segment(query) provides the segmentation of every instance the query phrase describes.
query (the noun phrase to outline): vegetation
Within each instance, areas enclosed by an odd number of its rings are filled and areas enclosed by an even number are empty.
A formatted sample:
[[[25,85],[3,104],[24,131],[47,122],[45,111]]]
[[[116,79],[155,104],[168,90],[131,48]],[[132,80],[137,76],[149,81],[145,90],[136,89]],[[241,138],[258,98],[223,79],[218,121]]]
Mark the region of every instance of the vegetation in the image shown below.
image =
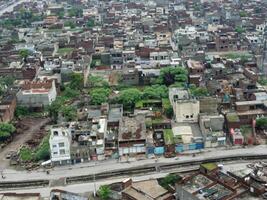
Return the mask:
[[[247,15],[248,14],[244,11],[240,11],[239,14],[240,17],[246,17]]]
[[[142,97],[144,98],[142,99],[158,99],[167,98],[168,96],[168,88],[164,85],[154,85],[152,86],[148,86],[144,88]]]
[[[64,117],[66,121],[74,121],[77,117],[77,112],[75,107],[69,105],[67,106],[62,105],[59,111],[60,112],[61,112],[63,117]]]
[[[22,161],[35,161],[37,162],[43,160],[48,160],[50,157],[50,152],[49,139],[49,135],[45,136],[39,146],[35,149],[31,149],[27,147],[23,147],[20,149],[19,156]]]
[[[102,78],[103,77],[95,76],[89,76],[88,81],[89,86],[92,88],[105,87],[109,87],[109,83]]]
[[[30,54],[30,51],[27,49],[21,49],[19,52],[19,54],[22,59],[26,59]]]
[[[82,90],[83,88],[84,82],[83,78],[83,74],[77,73],[73,73],[71,76],[71,81],[68,86],[72,89],[77,90]]]
[[[181,67],[165,67],[160,70],[160,75],[156,82],[162,85],[170,86],[171,85],[175,83],[186,83],[187,81],[187,70]]]
[[[193,96],[197,97],[208,96],[209,94],[208,89],[204,87],[196,87],[195,85],[191,85],[190,87],[190,91]]]
[[[237,26],[235,29],[236,32],[240,34],[244,32],[245,31],[241,26]]]
[[[64,90],[62,94],[62,96],[66,97],[68,99],[76,98],[80,95],[80,91],[76,89],[73,89],[67,86]]]
[[[74,29],[76,26],[74,22],[72,21],[66,21],[64,24],[65,27],[71,27],[69,28]]]
[[[33,159],[33,155],[31,149],[30,149],[26,147],[22,147],[20,150],[19,155],[21,160],[24,161],[31,161]]]
[[[11,29],[15,27],[21,27],[25,28],[30,26],[32,22],[38,21],[42,21],[43,19],[43,15],[34,14],[30,11],[23,9],[21,9],[19,13],[16,14],[16,18],[7,18],[0,21],[0,26],[5,27],[3,28]]]
[[[262,77],[258,80],[259,84],[266,86],[267,86],[267,78],[263,77]]]
[[[164,140],[165,144],[169,145],[174,144],[174,136],[172,130],[173,129],[164,129]]]
[[[176,182],[177,182],[182,179],[179,175],[173,174],[168,174],[168,175],[159,181],[159,183],[163,188],[167,189],[169,188],[169,184],[170,185],[174,186]]]
[[[135,103],[139,101],[141,99],[142,95],[142,94],[138,89],[134,88],[129,88],[131,89],[126,89],[122,91],[121,92],[121,93],[118,98],[118,101],[123,104],[124,108],[129,109],[133,109],[135,105]]]
[[[74,7],[69,10],[68,11],[68,16],[71,17],[77,17],[78,18],[83,17],[83,9],[78,7]]]
[[[107,88],[95,88],[97,89],[93,89],[90,93],[91,99],[91,104],[95,105],[99,105],[108,101],[109,93],[110,95],[111,90]]]
[[[74,49],[72,48],[59,48],[57,53],[61,55],[65,55],[70,54],[72,53]]]
[[[256,126],[261,129],[267,129],[267,117],[263,117],[256,120]]]
[[[107,200],[111,198],[109,197],[111,193],[110,187],[106,185],[102,185],[102,187],[101,185],[98,191],[98,194],[101,200]]]
[[[0,142],[4,142],[5,141],[10,137],[12,136],[12,135],[16,130],[16,129],[12,124],[6,123],[0,123]]]
[[[18,117],[28,116],[30,113],[29,109],[27,107],[21,106],[17,106],[15,112],[15,116]]]
[[[164,98],[163,100],[162,98],[162,102],[164,113],[168,118],[172,118],[173,116],[173,108],[168,98]]]
[[[240,59],[242,63],[243,62],[246,62],[253,57],[251,56],[253,55],[246,53],[228,53],[230,54],[226,54],[225,57],[229,59]]]
[[[94,27],[95,26],[95,22],[94,19],[89,19],[86,24],[87,27],[90,28]]]

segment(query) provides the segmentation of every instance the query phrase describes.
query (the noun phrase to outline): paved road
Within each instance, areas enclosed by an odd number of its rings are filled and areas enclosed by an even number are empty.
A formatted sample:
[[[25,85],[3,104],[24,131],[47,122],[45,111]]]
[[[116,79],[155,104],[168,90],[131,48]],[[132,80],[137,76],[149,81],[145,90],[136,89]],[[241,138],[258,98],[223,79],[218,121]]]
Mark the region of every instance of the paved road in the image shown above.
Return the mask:
[[[51,189],[60,189],[76,193],[81,193],[93,192],[95,187],[97,191],[97,189],[102,185],[109,184],[117,182],[119,182],[125,179],[125,178],[113,178],[111,179],[101,180],[94,182],[77,184],[64,186],[42,188],[30,189],[14,190],[0,191],[3,192],[10,192],[23,193],[27,192],[32,193],[36,193],[36,192],[40,193],[42,197],[49,197]],[[140,176],[131,177],[134,181],[138,181],[150,179],[160,178],[165,176],[169,173],[165,173],[160,172],[160,173],[153,174]],[[249,162],[241,162],[243,163],[234,164],[230,164],[224,165],[225,170],[239,168],[245,168],[248,163],[249,165]]]
[[[1,181],[17,181],[43,179],[49,179],[47,180],[58,179],[64,177],[84,175],[92,174],[96,173],[107,172],[113,170],[123,169],[133,167],[140,167],[146,165],[155,163],[155,159],[145,159],[147,160],[135,161],[128,163],[119,163],[115,160],[112,160],[94,163],[94,162],[85,163],[78,165],[67,166],[54,168],[48,176],[44,170],[40,169],[37,171],[28,172],[26,171],[17,171],[12,169],[8,169],[4,170],[5,177],[7,178]],[[192,155],[184,156],[180,157],[179,161],[178,161],[173,158],[159,158],[157,163],[171,163],[182,161],[191,161],[195,160],[204,159],[234,155],[254,154],[253,155],[267,154],[267,145],[261,145],[259,146],[255,146],[250,148],[230,149],[228,150],[223,148],[217,149],[207,149],[202,153],[195,157],[190,156]]]
[[[28,2],[31,0],[17,0],[19,1],[13,0],[14,3],[10,5],[5,8],[0,10],[0,16],[2,16],[5,12],[9,12],[13,11],[13,8],[18,5],[24,2]]]

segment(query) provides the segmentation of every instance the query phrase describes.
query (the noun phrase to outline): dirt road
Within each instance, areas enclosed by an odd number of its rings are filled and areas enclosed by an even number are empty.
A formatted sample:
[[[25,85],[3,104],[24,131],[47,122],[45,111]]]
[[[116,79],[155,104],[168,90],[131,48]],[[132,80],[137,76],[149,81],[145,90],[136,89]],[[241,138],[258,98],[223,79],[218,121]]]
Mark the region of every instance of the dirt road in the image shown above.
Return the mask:
[[[9,160],[5,158],[7,153],[11,151],[16,151],[27,141],[32,138],[33,135],[38,132],[43,125],[47,124],[50,120],[49,118],[25,118],[21,120],[21,123],[26,126],[30,128],[26,130],[21,134],[16,135],[13,139],[12,142],[7,145],[7,146],[0,150],[0,171],[9,167]]]

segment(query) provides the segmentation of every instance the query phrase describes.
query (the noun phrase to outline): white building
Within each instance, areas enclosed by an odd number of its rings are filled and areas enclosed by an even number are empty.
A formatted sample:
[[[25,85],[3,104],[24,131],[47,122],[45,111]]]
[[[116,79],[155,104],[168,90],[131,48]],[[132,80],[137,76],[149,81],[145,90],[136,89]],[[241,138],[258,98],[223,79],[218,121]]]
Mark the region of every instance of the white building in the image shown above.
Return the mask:
[[[57,94],[54,80],[46,80],[42,81],[35,81],[29,82],[31,81],[26,81],[21,85],[21,89],[17,94],[17,100],[18,104],[27,107],[43,107],[51,104],[56,98]]]
[[[68,164],[71,162],[71,154],[70,150],[71,142],[72,139],[70,130],[64,127],[54,127],[52,128],[51,129],[51,134],[49,140],[51,156],[51,161],[53,165]]]
[[[174,110],[175,120],[178,122],[198,122],[198,117],[200,110],[200,106],[199,101],[191,97],[188,91],[183,89],[177,88],[170,88],[169,91],[169,98]]]

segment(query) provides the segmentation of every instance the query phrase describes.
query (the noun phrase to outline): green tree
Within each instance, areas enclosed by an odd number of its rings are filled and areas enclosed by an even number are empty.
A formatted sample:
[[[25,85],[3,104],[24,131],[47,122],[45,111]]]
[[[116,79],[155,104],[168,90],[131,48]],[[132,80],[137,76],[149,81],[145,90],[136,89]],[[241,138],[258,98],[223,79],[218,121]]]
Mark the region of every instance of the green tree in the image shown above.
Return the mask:
[[[246,17],[247,15],[248,14],[244,11],[240,11],[239,14],[240,17]]]
[[[73,73],[71,76],[71,80],[68,86],[72,89],[81,90],[83,89],[83,83],[84,85],[83,78],[83,74],[77,73]]]
[[[169,185],[173,185],[171,186],[175,185],[176,182],[182,179],[179,175],[169,174],[168,175],[159,181],[159,184],[166,189],[170,188],[169,187]]]
[[[187,82],[187,70],[181,67],[165,67],[160,70],[160,75],[158,79],[158,83],[162,84],[166,84],[164,85],[169,86],[177,82],[183,83]]]
[[[107,200],[111,198],[109,197],[111,193],[110,187],[106,185],[102,185],[102,187],[101,185],[98,191],[99,196],[101,200]]]
[[[77,117],[77,110],[72,106],[62,106],[60,110],[60,113],[61,111],[63,117],[64,117],[66,121],[74,121]]]
[[[50,157],[50,150],[49,139],[49,135],[44,138],[43,139],[40,145],[38,146],[34,155],[34,160],[37,161],[44,160],[48,160]]]
[[[70,17],[83,17],[83,9],[76,7],[72,8],[68,11],[69,18]]]
[[[267,129],[267,117],[263,117],[256,120],[256,126],[261,129]]]
[[[136,102],[140,100],[142,96],[142,94],[138,89],[134,88],[130,88],[130,89],[123,90],[119,96],[118,98],[119,102],[121,102],[126,109],[130,109],[134,108]]]
[[[105,80],[104,81],[103,77],[97,76],[89,76],[88,81],[89,86],[92,88],[101,87],[105,87],[105,88],[109,87],[109,83]]]
[[[74,29],[76,26],[73,21],[66,21],[64,24],[65,27],[71,27],[69,28]]]
[[[108,97],[111,91],[110,89],[106,88],[95,88],[97,89],[93,89],[90,93],[91,99],[91,104],[95,105],[99,105],[108,101]]]
[[[30,51],[27,49],[21,49],[20,51],[19,49],[19,54],[21,58],[25,59],[30,55]]]
[[[197,97],[208,96],[209,94],[208,89],[204,87],[196,87],[195,85],[191,85],[190,87],[190,91],[193,96]]]
[[[57,97],[55,101],[52,102],[50,106],[48,106],[48,109],[49,115],[54,122],[56,122],[58,118],[58,114],[62,106],[65,104],[66,98],[64,97],[58,96],[60,97]]]
[[[235,29],[236,32],[240,34],[244,32],[244,30],[241,26],[237,26]]]
[[[89,19],[86,24],[87,27],[90,28],[94,27],[95,26],[95,22],[94,19]]]
[[[18,117],[30,115],[28,114],[30,113],[28,108],[23,106],[17,106],[15,112],[15,116]]]
[[[142,95],[144,99],[159,99],[166,98],[168,95],[168,88],[164,85],[152,85],[154,86],[149,86],[144,88],[143,95]]]
[[[71,87],[66,87],[65,90],[64,90],[62,95],[68,99],[71,99],[79,97],[80,93],[80,91],[75,89],[69,88]]]
[[[0,141],[4,141],[8,138],[14,133],[16,129],[12,124],[6,123],[0,123]]]

